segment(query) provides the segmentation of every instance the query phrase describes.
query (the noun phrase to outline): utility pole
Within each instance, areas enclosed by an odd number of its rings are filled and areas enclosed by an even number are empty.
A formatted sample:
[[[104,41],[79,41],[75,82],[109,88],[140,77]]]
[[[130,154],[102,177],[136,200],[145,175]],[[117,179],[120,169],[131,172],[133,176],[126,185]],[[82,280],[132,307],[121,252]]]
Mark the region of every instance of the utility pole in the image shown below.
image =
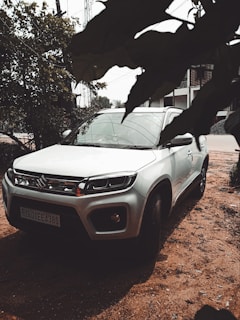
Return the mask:
[[[84,0],[84,27],[85,28],[87,24],[91,19],[92,17],[92,0]]]
[[[62,17],[66,12],[67,11],[62,12],[60,2],[60,0],[56,0],[56,5],[57,11],[56,15],[58,18],[62,18]],[[62,103],[63,103],[66,110],[69,111],[75,106],[75,104],[74,102],[64,101],[64,98]],[[68,60],[66,56],[66,54],[62,48],[62,52],[63,62],[66,67]],[[69,78],[66,83],[69,89],[69,92],[72,92],[71,80]]]
[[[88,22],[91,20],[92,16],[92,0],[84,0],[84,17],[83,28],[85,28]],[[85,86],[82,88],[83,94],[84,104],[88,107],[91,105],[92,95],[91,89],[87,86]]]
[[[62,14],[61,13],[60,1],[58,0],[56,0],[57,14],[60,14],[58,13]]]
[[[62,15],[66,13],[66,11],[64,12],[62,12],[60,4],[60,0],[56,0],[56,5],[57,11],[56,16],[60,17],[64,16]]]

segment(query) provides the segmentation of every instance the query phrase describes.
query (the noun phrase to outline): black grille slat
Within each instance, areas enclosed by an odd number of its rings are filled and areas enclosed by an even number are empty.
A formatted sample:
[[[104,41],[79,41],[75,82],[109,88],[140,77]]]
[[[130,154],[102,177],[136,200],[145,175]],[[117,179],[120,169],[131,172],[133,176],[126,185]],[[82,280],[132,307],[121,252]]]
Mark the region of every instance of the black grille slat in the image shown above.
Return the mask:
[[[68,176],[56,175],[45,173],[47,174],[43,174],[47,177],[50,178],[62,179],[63,181],[63,179],[68,180],[78,181],[83,179],[83,177],[76,177]],[[27,175],[31,175],[39,177],[44,173],[40,173],[28,171],[17,169],[18,170],[14,170],[18,173],[24,174]]]
[[[76,196],[78,185],[83,179],[83,177],[75,177],[63,176],[47,174],[38,173],[21,170],[14,170],[14,174],[15,184],[19,187],[32,190],[49,193],[65,195]]]

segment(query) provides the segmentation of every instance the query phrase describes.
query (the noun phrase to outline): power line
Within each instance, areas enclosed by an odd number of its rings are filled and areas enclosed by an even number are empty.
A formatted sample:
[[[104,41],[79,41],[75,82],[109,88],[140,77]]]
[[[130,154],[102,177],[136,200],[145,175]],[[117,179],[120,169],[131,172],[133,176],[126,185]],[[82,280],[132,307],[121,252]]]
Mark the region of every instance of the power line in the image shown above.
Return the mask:
[[[25,46],[28,49],[37,57],[42,60],[49,64],[49,66],[53,66],[53,67],[65,69],[65,70],[69,75],[71,74],[67,71],[65,66],[58,65],[54,63],[51,63],[48,59],[41,55],[37,52],[23,40],[16,36],[16,33],[15,35],[15,39]],[[0,17],[0,21],[6,26],[9,31],[11,31],[10,28],[6,22]],[[9,38],[9,37],[7,38],[12,46],[15,53],[17,53],[15,46]]]
[[[19,38],[15,35],[15,38],[20,42],[31,51],[37,56],[40,58],[41,57],[32,47],[27,44],[21,39]],[[0,19],[2,22],[8,29],[10,32],[10,28],[6,22],[0,17]]]
[[[33,20],[32,22],[33,24],[40,33],[41,34],[43,34],[43,32],[39,27]],[[17,0],[19,1],[15,0],[17,1],[13,0],[15,1],[11,0],[16,3],[15,4],[17,7],[18,5],[19,4],[21,0]]]
[[[132,71],[127,71],[129,72],[125,73],[122,75],[113,79],[110,81],[107,82],[110,84],[114,82],[117,81],[122,78],[128,77],[129,75],[133,73],[133,69]]]

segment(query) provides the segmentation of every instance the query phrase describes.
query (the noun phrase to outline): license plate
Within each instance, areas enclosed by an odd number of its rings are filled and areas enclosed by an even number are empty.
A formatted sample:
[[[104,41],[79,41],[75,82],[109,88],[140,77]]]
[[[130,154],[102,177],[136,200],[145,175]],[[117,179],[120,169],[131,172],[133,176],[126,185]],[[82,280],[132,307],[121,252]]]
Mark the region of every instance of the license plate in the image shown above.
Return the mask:
[[[38,222],[43,224],[52,225],[50,226],[60,227],[60,217],[59,215],[43,211],[29,208],[21,207],[20,208],[20,216],[25,219]]]

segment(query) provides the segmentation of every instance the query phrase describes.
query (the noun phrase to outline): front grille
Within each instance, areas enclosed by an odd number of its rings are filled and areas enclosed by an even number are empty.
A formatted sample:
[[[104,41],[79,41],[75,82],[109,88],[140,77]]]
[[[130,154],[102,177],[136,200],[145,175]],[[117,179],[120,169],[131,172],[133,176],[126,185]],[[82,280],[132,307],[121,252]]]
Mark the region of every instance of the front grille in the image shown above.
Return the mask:
[[[44,174],[24,171],[22,170],[14,170],[14,183],[16,186],[28,189],[35,190],[43,192],[59,194],[65,195],[76,196],[79,183],[84,179],[81,177],[76,177],[78,178],[73,177]]]
[[[11,224],[20,229],[28,231],[30,230],[32,231],[36,230],[41,231],[56,231],[65,232],[69,234],[74,234],[78,235],[87,239],[88,237],[84,227],[75,209],[70,207],[52,204],[42,202],[23,198],[19,197],[13,197],[11,206],[10,211],[9,220]],[[20,210],[21,207],[29,209],[41,211],[60,216],[60,228],[53,226],[22,218],[21,219]]]

